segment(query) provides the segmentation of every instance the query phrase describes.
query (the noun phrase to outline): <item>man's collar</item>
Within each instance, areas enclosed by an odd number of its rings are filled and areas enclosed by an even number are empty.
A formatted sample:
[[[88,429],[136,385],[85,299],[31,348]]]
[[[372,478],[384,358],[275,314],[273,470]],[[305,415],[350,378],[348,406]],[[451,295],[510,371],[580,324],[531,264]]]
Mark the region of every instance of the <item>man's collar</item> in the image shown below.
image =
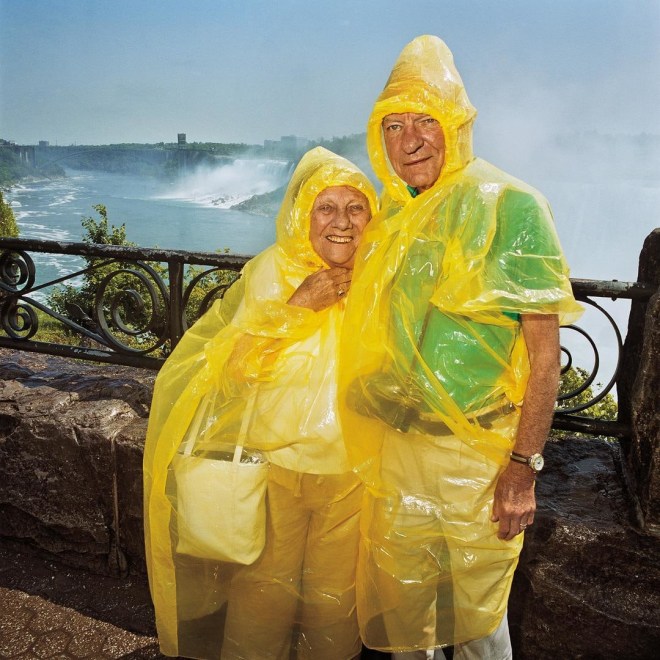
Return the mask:
[[[411,186],[406,184],[406,186],[410,194],[414,199],[419,193],[417,189]]]

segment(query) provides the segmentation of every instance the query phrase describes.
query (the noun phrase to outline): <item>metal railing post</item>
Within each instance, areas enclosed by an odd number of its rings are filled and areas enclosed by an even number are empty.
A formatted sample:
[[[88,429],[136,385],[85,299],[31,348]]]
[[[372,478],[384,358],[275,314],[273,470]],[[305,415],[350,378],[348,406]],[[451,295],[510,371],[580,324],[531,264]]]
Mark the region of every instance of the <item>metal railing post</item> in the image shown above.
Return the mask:
[[[171,351],[175,348],[183,335],[183,276],[184,266],[183,262],[177,261],[168,261],[169,288],[169,322],[171,346]]]

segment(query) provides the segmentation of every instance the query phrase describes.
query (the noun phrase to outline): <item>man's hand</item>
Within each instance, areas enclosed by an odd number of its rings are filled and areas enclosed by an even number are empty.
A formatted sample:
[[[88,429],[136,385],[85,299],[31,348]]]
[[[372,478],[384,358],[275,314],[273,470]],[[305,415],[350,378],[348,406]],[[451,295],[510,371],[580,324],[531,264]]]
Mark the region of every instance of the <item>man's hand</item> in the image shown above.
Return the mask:
[[[311,309],[317,312],[332,306],[344,297],[350,288],[352,273],[352,269],[336,267],[318,271],[307,277],[289,299],[288,304]]]
[[[528,466],[511,461],[501,474],[496,485],[491,521],[499,523],[498,537],[504,540],[510,540],[534,522],[534,516],[536,508],[535,491],[535,475]]]

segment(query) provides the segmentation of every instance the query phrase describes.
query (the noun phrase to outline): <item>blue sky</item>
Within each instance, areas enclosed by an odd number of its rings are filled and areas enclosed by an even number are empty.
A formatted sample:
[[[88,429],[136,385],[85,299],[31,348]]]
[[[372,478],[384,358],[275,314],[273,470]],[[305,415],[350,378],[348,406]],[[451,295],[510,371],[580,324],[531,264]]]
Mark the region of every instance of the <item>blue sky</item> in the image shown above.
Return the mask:
[[[479,111],[478,127],[484,140],[525,140],[527,136],[595,130],[606,133],[660,133],[660,0],[339,0],[0,0],[0,137],[28,145],[42,139],[55,144],[91,144],[175,141],[177,132],[186,132],[189,141],[256,142],[291,134],[314,138],[363,132],[372,105],[402,47],[417,34],[430,33],[442,37],[452,49],[472,101]]]

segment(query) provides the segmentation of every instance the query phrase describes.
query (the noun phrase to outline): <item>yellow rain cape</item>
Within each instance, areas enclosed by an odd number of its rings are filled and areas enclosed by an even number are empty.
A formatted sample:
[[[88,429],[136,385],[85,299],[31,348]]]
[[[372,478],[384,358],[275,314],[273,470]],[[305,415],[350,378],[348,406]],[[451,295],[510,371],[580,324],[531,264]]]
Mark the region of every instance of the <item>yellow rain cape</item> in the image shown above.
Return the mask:
[[[363,639],[368,647],[397,650],[436,647],[482,637],[494,630],[502,618],[523,537],[501,542],[490,519],[493,487],[513,445],[530,366],[519,320],[522,314],[558,314],[562,323],[570,323],[580,315],[547,202],[537,191],[472,155],[472,124],[476,115],[446,45],[437,37],[420,36],[403,49],[368,123],[367,142],[373,169],[384,185],[380,213],[367,228],[359,250],[345,322],[340,361],[340,415],[351,462],[369,488],[363,517],[360,567],[358,575],[358,611]],[[392,169],[384,144],[381,123],[386,114],[408,112],[427,114],[439,121],[447,144],[440,177],[430,189],[416,196]]]
[[[199,658],[220,658],[227,593],[237,565],[213,562],[176,553],[177,537],[176,493],[170,472],[172,463],[202,399],[212,402],[201,423],[195,451],[220,452],[233,449],[250,396],[258,387],[259,396],[247,430],[246,450],[266,453],[290,450],[291,469],[322,474],[348,470],[336,414],[336,356],[344,302],[319,312],[286,304],[288,299],[308,275],[327,267],[313,249],[309,238],[311,209],[317,194],[329,186],[352,186],[365,194],[374,213],[377,201],[371,183],[354,165],[321,147],[306,153],[294,171],[276,222],[277,242],[246,264],[241,277],[185,335],[161,370],[156,382],[144,454],[145,534],[147,563],[161,649],[166,655]],[[326,451],[314,451],[314,447],[325,443]],[[294,451],[301,446],[311,451]]]

